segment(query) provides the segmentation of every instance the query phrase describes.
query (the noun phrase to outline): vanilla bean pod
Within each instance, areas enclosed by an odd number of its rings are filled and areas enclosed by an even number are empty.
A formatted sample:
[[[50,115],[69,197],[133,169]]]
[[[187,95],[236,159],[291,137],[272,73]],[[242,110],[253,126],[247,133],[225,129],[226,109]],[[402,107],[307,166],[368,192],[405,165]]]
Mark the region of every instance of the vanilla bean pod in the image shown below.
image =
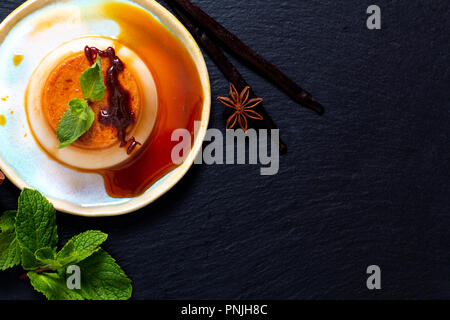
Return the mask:
[[[292,99],[303,106],[315,111],[320,115],[324,113],[324,108],[310,93],[303,89],[274,65],[258,54],[249,47],[236,36],[197,6],[188,0],[166,0],[173,7],[174,3],[184,10],[195,22],[195,24],[202,28],[218,40],[228,49],[234,54],[240,58],[258,72],[281,89]]]
[[[182,22],[193,35],[227,79],[231,84],[232,82],[239,92],[249,85],[247,83],[238,71],[222,51],[210,38],[204,31],[191,20],[173,0],[166,0]],[[256,107],[258,109],[258,113],[263,116],[264,127],[268,129],[277,129],[276,125],[268,113],[261,104]],[[287,146],[280,137],[279,145],[280,153],[284,155],[287,151]],[[257,97],[251,87],[250,88],[250,97]],[[258,126],[258,121],[252,121],[252,126]]]

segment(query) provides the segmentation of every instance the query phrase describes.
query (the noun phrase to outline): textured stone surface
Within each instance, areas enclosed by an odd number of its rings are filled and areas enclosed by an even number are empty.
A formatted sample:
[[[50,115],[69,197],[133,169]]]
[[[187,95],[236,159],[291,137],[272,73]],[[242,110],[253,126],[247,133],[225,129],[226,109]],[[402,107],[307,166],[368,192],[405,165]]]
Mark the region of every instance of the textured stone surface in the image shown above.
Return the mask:
[[[189,298],[450,298],[450,157],[449,136],[450,132],[449,11],[449,1],[375,1],[382,9],[382,31],[369,31],[366,27],[366,9],[373,1],[310,1],[250,0],[232,1],[196,0],[200,6],[315,95],[327,109],[323,118],[297,105],[271,85],[238,63],[239,68],[257,93],[263,93],[266,107],[281,129],[281,134],[289,147],[289,153],[281,159],[280,173],[274,177],[262,177],[255,166],[195,166],[179,184],[157,202],[136,213],[117,218],[87,219],[60,214],[57,218],[62,241],[87,229],[99,229],[110,234],[106,247],[134,280],[134,299]],[[0,298],[41,298],[26,281],[18,281],[19,270],[0,273]],[[376,264],[382,268],[382,291],[370,293],[365,286],[367,265]],[[227,93],[227,83],[207,56],[214,97]],[[0,210],[15,208],[18,191],[9,182],[1,187]],[[210,126],[224,130],[222,107],[214,101]],[[0,3],[0,15],[2,19],[22,1],[7,0]]]

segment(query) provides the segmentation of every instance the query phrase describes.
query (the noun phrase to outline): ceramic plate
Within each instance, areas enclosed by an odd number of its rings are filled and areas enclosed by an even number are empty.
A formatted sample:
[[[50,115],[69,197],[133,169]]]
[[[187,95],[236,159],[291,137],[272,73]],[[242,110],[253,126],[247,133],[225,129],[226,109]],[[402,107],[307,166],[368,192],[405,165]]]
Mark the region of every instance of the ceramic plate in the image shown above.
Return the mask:
[[[106,193],[103,178],[98,174],[80,172],[69,168],[51,159],[37,144],[33,137],[28,123],[24,104],[26,89],[30,76],[45,56],[63,43],[84,35],[97,34],[114,39],[120,34],[120,26],[111,20],[95,18],[90,21],[90,15],[83,14],[87,8],[101,1],[85,0],[69,0],[63,1],[34,0],[26,2],[5,19],[0,26],[0,118],[0,167],[7,177],[20,189],[25,187],[37,189],[51,201],[59,211],[91,217],[118,215],[128,213],[144,207],[165,193],[179,181],[189,169],[201,147],[208,125],[211,99],[208,72],[201,52],[191,35],[175,17],[155,1],[147,0],[133,1],[119,0],[146,10],[166,28],[176,36],[191,56],[199,75],[204,96],[201,123],[191,151],[183,164],[177,167],[156,182],[141,196],[134,198],[112,198]],[[34,20],[41,16],[50,14],[55,8],[66,10],[80,19],[84,19],[81,28],[68,28],[65,19],[57,19],[51,27],[61,31],[57,37],[48,37],[37,46],[35,42],[31,48],[29,37]],[[32,54],[26,54],[24,59],[20,64],[14,65],[14,55],[30,51],[32,47]]]

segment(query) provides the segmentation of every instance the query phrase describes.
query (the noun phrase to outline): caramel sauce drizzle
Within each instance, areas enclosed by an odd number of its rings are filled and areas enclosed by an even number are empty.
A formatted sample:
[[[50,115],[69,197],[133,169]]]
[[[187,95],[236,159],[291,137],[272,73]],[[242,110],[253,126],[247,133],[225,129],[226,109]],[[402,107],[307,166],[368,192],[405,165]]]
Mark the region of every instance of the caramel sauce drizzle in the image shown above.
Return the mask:
[[[118,79],[119,74],[124,71],[124,65],[120,58],[116,56],[114,48],[110,47],[103,51],[98,49],[98,48],[86,46],[84,52],[91,65],[96,61],[98,55],[102,57],[108,58],[110,62],[110,66],[107,71],[106,76],[106,84],[109,90],[109,108],[101,110],[99,116],[99,122],[106,126],[114,126],[118,132],[118,139],[120,142],[120,147],[124,147],[128,145],[127,154],[131,154],[136,147],[141,144],[133,137],[126,141],[126,129],[135,122],[135,114],[131,111],[130,104],[130,93],[122,87]]]

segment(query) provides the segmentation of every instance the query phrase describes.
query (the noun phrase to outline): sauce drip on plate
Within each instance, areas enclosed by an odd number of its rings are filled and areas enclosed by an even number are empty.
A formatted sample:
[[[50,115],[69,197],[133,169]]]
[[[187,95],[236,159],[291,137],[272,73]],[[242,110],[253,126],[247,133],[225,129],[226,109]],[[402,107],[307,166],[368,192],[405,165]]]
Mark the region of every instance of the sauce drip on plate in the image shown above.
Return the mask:
[[[171,139],[173,131],[183,128],[191,132],[192,141],[195,133],[194,122],[201,120],[204,97],[200,78],[194,62],[187,50],[171,31],[154,18],[149,12],[134,5],[120,2],[108,1],[99,6],[97,13],[101,17],[115,21],[120,27],[121,32],[117,38],[119,41],[139,55],[151,72],[154,78],[158,95],[158,115],[151,135],[143,145],[131,156],[129,161],[116,167],[97,171],[103,176],[107,193],[112,197],[123,198],[139,196],[160,179],[177,167],[172,160],[171,154],[173,149],[179,142]]]

